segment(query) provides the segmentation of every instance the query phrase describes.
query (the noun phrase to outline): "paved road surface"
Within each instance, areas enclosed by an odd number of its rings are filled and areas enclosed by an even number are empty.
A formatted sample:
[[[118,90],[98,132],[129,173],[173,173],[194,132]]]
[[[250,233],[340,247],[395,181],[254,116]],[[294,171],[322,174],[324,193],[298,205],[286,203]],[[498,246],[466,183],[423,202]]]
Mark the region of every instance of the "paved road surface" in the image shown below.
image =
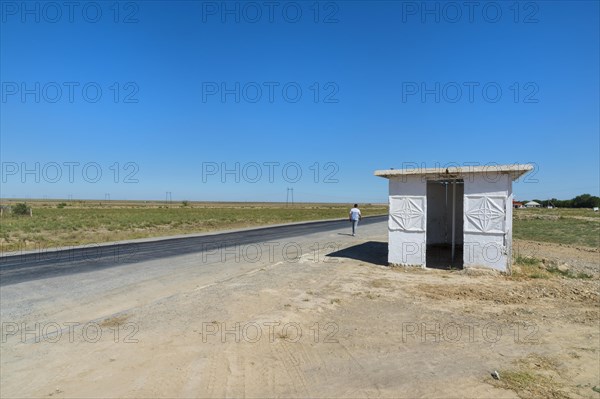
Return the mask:
[[[120,243],[112,245],[71,249],[61,251],[33,253],[0,257],[0,287],[28,281],[98,270],[146,261],[155,260],[205,251],[214,251],[216,247],[225,247],[229,245],[243,245],[273,241],[344,228],[350,228],[347,220],[338,220],[260,228],[249,230],[190,237],[164,239],[156,241],[129,243]],[[386,221],[387,215],[362,218],[361,226],[369,225]]]

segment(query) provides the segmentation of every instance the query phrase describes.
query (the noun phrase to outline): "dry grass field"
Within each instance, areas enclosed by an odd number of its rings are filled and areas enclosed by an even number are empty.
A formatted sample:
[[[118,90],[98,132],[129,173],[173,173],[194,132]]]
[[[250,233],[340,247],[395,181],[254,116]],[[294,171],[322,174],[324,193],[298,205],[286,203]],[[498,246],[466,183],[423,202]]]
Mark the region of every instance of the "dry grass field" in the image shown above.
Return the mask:
[[[4,252],[86,244],[152,237],[197,233],[228,229],[316,220],[345,218],[352,204],[296,203],[292,205],[281,203],[242,203],[176,202],[168,203],[156,201],[73,201],[69,202],[36,200],[26,202],[33,209],[33,217],[6,215],[0,219],[0,249]],[[364,216],[387,214],[387,205],[377,204],[360,204]],[[2,201],[2,205],[13,205],[21,201]]]

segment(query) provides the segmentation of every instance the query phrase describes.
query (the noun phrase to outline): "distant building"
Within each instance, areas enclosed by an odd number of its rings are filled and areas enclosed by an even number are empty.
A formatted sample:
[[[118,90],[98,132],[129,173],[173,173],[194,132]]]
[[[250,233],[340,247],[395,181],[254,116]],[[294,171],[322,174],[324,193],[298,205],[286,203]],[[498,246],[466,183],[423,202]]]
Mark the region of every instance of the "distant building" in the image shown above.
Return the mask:
[[[374,175],[389,179],[388,259],[390,265],[408,265],[426,267],[484,267],[510,273],[512,250],[512,182],[532,169],[532,165],[497,165],[493,167],[454,167],[445,169],[427,168],[377,170]]]
[[[529,201],[531,202],[527,202],[525,205],[526,208],[539,208],[541,205],[538,203],[534,201]]]
[[[524,208],[524,204],[523,202],[515,201],[513,199],[513,208]]]

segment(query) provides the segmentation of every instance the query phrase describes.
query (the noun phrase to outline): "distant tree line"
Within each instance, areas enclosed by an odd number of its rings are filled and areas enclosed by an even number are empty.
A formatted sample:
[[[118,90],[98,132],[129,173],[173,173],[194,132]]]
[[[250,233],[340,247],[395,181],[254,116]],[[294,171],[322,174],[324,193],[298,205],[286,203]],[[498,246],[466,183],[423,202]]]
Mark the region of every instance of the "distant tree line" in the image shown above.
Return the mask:
[[[600,197],[587,194],[582,194],[572,199],[564,200],[559,200],[555,198],[544,200],[534,199],[533,201],[537,202],[543,207],[551,205],[555,207],[566,208],[587,208],[600,207]],[[528,201],[523,201],[523,203],[527,203]]]

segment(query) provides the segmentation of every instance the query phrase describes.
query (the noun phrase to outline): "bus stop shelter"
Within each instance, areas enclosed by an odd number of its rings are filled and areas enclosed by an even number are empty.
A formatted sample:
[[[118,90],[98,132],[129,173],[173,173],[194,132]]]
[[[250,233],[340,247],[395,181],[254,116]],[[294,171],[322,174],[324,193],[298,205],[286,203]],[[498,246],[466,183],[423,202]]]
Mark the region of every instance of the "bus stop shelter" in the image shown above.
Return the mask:
[[[504,165],[439,168],[421,168],[377,170],[374,175],[389,179],[388,260],[389,265],[408,265],[425,267],[456,268],[483,267],[510,273],[512,244],[512,182],[533,169],[533,165]]]

